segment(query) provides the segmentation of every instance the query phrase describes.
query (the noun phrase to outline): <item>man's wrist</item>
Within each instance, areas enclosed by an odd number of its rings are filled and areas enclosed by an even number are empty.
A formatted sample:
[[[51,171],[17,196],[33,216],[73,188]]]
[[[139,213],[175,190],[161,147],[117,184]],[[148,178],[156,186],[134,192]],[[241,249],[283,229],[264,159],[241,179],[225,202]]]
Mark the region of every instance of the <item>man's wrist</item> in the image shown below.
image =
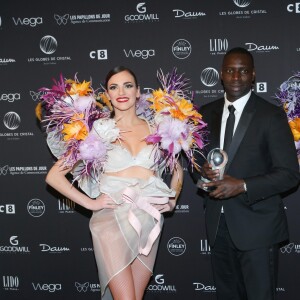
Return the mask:
[[[243,183],[243,188],[245,193],[247,193],[247,186],[245,180]]]

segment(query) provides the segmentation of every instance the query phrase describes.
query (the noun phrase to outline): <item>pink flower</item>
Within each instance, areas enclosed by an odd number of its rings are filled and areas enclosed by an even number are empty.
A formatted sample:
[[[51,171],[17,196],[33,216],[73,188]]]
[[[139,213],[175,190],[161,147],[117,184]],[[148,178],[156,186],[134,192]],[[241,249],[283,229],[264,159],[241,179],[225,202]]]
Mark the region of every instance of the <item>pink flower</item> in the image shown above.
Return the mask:
[[[182,121],[168,117],[165,117],[164,121],[159,124],[158,131],[158,135],[161,136],[161,147],[169,152],[170,154],[175,155],[182,150],[187,151],[190,147],[191,141],[192,143],[192,138],[189,132],[188,124]]]
[[[89,134],[87,138],[83,141],[81,143],[79,147],[79,155],[81,159],[86,160],[97,160],[102,161],[104,162],[106,158],[107,148],[100,138],[92,134]]]

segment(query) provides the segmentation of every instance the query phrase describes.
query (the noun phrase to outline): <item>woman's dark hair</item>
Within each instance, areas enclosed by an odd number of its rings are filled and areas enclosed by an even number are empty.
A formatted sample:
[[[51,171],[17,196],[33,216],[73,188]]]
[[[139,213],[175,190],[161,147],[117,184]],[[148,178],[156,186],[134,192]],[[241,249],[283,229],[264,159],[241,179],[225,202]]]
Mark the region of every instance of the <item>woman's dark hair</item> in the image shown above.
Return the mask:
[[[117,66],[108,72],[108,73],[105,80],[105,84],[104,86],[107,91],[107,86],[108,82],[112,76],[121,72],[126,71],[132,75],[134,79],[134,81],[136,85],[137,88],[138,86],[138,82],[135,73],[130,69],[126,67],[122,66]]]

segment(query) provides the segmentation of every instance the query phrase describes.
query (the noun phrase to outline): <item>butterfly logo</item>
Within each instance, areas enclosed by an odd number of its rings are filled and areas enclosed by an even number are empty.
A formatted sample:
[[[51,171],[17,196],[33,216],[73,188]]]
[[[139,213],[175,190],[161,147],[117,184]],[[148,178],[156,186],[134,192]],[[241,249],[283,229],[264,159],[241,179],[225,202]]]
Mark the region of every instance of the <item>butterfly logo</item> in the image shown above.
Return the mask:
[[[62,16],[60,16],[56,14],[54,14],[54,17],[58,25],[62,25],[60,24],[66,25],[69,18],[69,14],[66,14]]]
[[[291,253],[291,251],[292,251],[294,247],[294,243],[289,243],[289,244],[285,246],[280,248],[281,253]]]
[[[75,282],[75,287],[77,288],[78,292],[86,292],[89,286],[89,282],[88,282],[81,284],[77,282]]]
[[[42,95],[42,91],[37,92],[33,91],[30,91],[30,95],[33,101],[35,101],[39,100],[41,95]]]
[[[9,169],[9,167],[7,164],[6,166],[0,167],[0,175],[6,175]]]

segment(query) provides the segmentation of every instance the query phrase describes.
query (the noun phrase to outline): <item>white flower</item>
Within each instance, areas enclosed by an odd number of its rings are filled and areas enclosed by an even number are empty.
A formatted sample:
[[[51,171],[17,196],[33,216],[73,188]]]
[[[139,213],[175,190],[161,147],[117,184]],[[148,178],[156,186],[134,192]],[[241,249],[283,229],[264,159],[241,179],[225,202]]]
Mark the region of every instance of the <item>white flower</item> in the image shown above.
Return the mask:
[[[77,100],[79,97],[79,95],[77,94],[75,94],[71,96],[67,96],[61,99],[63,100],[63,101],[69,104],[73,104],[73,101]]]
[[[95,102],[95,101],[94,97],[90,96],[80,96],[75,99],[74,100],[74,107],[77,111],[82,112],[86,111],[85,110],[90,108],[93,102]]]
[[[167,117],[169,117],[169,115],[164,114],[169,111],[166,107],[165,109],[163,109],[158,113],[155,114],[154,119],[155,124],[157,124],[157,125],[161,123],[162,121],[166,120]]]
[[[99,136],[105,143],[111,143],[115,141],[119,136],[120,132],[119,128],[116,127],[116,123],[114,119],[98,119],[93,123],[93,127],[92,132],[93,132]]]

